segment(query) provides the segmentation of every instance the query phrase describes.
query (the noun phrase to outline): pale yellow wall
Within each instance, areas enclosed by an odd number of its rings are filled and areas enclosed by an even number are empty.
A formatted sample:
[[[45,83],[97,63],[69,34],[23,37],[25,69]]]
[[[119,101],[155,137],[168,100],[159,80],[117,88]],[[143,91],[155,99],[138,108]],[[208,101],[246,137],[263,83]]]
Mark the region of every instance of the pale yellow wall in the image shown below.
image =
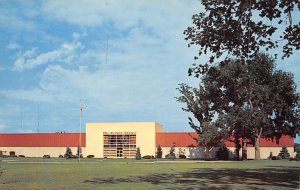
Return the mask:
[[[261,159],[267,159],[269,157],[270,153],[271,151],[273,156],[278,156],[278,155],[282,149],[282,147],[260,147],[260,155]],[[250,159],[254,159],[255,157],[255,148],[253,147],[247,147],[247,158]],[[293,147],[287,147],[288,152],[289,152],[291,157],[293,157],[294,149]]]
[[[137,147],[140,147],[141,155],[155,155],[156,147],[156,131],[162,132],[162,126],[154,122],[134,122],[130,123],[86,123],[86,155],[91,154],[97,157],[103,157],[103,132],[136,132],[136,143]]]
[[[187,158],[196,159],[204,159],[205,155],[204,151],[202,147],[175,147],[175,154],[178,159],[180,149],[185,154]],[[260,155],[261,159],[268,159],[271,151],[273,155],[274,156],[278,156],[278,155],[282,149],[282,147],[261,147],[260,150]],[[254,147],[247,147],[247,159],[254,159],[255,157],[255,151]],[[165,158],[165,155],[169,154],[170,150],[171,147],[162,147],[163,154],[162,158]],[[235,154],[234,155],[235,148],[233,147],[228,147],[229,151],[229,158],[234,158]],[[210,157],[214,159],[217,150],[219,149],[217,148],[213,148],[210,152]],[[294,155],[294,148],[292,147],[287,147],[289,153],[292,158]],[[240,150],[240,158],[242,155],[242,150]]]
[[[44,155],[50,155],[50,157],[59,157],[59,155],[64,155],[66,152],[66,147],[0,147],[0,151],[7,151],[2,154],[6,155],[10,155],[9,154],[10,151],[14,151],[16,155],[24,155],[27,157],[41,157]],[[74,156],[77,152],[77,147],[70,147]],[[85,147],[82,147],[82,153],[84,157],[86,156],[85,151]]]

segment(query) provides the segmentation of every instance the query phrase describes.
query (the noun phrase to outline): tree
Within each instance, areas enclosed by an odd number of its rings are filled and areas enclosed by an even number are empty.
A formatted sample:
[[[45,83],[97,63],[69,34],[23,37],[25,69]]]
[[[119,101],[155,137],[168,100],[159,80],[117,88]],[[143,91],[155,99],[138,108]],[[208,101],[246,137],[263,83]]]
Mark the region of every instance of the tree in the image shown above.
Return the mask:
[[[162,158],[162,152],[163,154],[161,146],[159,145],[158,145],[156,154],[156,158]]]
[[[77,154],[76,155],[81,158],[83,157],[82,154],[82,149],[78,144],[77,150]]]
[[[66,152],[64,156],[67,160],[68,159],[73,158],[73,155],[72,150],[68,147],[66,148]]]
[[[287,147],[282,147],[282,149],[279,154],[278,156],[279,156],[283,159],[289,159],[290,157],[290,153],[288,151]]]
[[[248,142],[254,145],[255,149],[255,158],[260,160],[260,149],[259,140],[262,138],[270,138],[275,139],[278,143],[281,135],[288,135],[293,136],[299,129],[299,107],[298,96],[292,74],[279,70],[275,70],[274,60],[263,54],[259,54],[253,58],[250,62],[243,60],[232,60],[225,64],[210,67],[202,78],[199,88],[191,88],[184,84],[180,85],[179,91],[183,94],[177,100],[184,103],[188,106],[182,110],[192,112],[195,117],[199,122],[201,126],[195,126],[189,117],[191,127],[197,131],[201,138],[207,136],[211,138],[217,138],[211,142],[223,141],[218,134],[233,134],[237,149],[236,153],[238,157],[239,147],[240,149],[239,140],[242,137],[244,142]],[[213,117],[216,118],[217,126],[213,121]],[[209,131],[205,136],[205,131]]]
[[[137,160],[141,160],[141,155],[139,146],[136,151],[136,154],[135,159]]]
[[[201,73],[206,72],[209,63],[213,63],[218,59],[220,63],[227,62],[231,59],[236,59],[250,60],[256,56],[259,52],[263,51],[270,52],[271,49],[278,48],[280,43],[283,53],[282,58],[288,57],[296,50],[300,50],[300,22],[295,23],[294,20],[297,15],[292,14],[300,9],[300,0],[270,0],[266,1],[262,0],[243,0],[239,1],[217,0],[200,0],[205,10],[192,16],[193,25],[187,28],[184,32],[186,36],[185,40],[189,41],[188,46],[196,45],[200,48],[198,55],[194,57],[195,60],[204,54],[211,53],[211,57],[206,63],[190,69],[189,73],[190,75],[194,72],[195,76],[199,77]],[[277,53],[273,56],[277,57]]]

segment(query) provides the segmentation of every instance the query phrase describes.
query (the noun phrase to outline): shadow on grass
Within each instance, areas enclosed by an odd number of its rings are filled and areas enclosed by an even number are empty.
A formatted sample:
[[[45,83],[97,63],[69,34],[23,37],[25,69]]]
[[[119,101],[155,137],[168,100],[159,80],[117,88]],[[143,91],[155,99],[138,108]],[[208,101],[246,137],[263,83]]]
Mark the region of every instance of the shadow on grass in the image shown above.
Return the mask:
[[[240,188],[244,187],[248,189],[260,189],[287,188],[296,189],[299,184],[300,168],[264,168],[262,169],[246,169],[248,170],[240,169],[195,169],[188,172],[184,172],[167,174],[155,174],[143,176],[137,176],[125,178],[95,178],[84,180],[83,183],[100,184],[109,184],[132,183],[146,182],[154,185],[165,184],[175,185],[176,187],[170,188],[173,189],[184,190],[196,188],[199,189],[225,189]]]

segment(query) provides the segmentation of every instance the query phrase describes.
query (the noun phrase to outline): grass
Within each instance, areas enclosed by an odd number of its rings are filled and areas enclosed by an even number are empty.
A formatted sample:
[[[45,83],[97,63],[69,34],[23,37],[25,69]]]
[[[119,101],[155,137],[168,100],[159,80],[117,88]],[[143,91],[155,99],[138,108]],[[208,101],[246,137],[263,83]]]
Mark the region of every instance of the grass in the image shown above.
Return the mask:
[[[299,188],[300,166],[300,162],[290,161],[274,161],[270,160],[256,161],[224,162],[190,162],[186,163],[174,162],[170,162],[147,160],[137,161],[129,159],[102,160],[100,159],[82,159],[80,163],[76,160],[68,160],[56,158],[47,159],[37,158],[9,158],[7,159],[2,159],[1,165],[2,173],[0,180],[0,189],[173,189],[179,190],[196,189],[281,189],[295,189]]]

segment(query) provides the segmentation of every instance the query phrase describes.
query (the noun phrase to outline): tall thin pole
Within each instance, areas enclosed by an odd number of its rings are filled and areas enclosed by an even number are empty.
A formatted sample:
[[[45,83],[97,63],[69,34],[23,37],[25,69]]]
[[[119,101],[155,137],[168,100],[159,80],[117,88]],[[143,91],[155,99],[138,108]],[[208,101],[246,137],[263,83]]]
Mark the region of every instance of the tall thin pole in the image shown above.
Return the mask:
[[[38,116],[37,129],[38,134],[39,132],[39,124],[40,124],[39,120],[40,116],[39,109],[39,103],[38,106]]]
[[[80,99],[80,128],[79,143],[79,151],[78,149],[79,153],[78,152],[79,156],[78,154],[79,158],[79,162],[80,162],[81,152],[81,130],[82,126],[81,128],[82,122],[82,115],[83,109],[82,102]]]
[[[21,123],[21,134],[23,131],[23,112],[22,103],[20,109]]]

